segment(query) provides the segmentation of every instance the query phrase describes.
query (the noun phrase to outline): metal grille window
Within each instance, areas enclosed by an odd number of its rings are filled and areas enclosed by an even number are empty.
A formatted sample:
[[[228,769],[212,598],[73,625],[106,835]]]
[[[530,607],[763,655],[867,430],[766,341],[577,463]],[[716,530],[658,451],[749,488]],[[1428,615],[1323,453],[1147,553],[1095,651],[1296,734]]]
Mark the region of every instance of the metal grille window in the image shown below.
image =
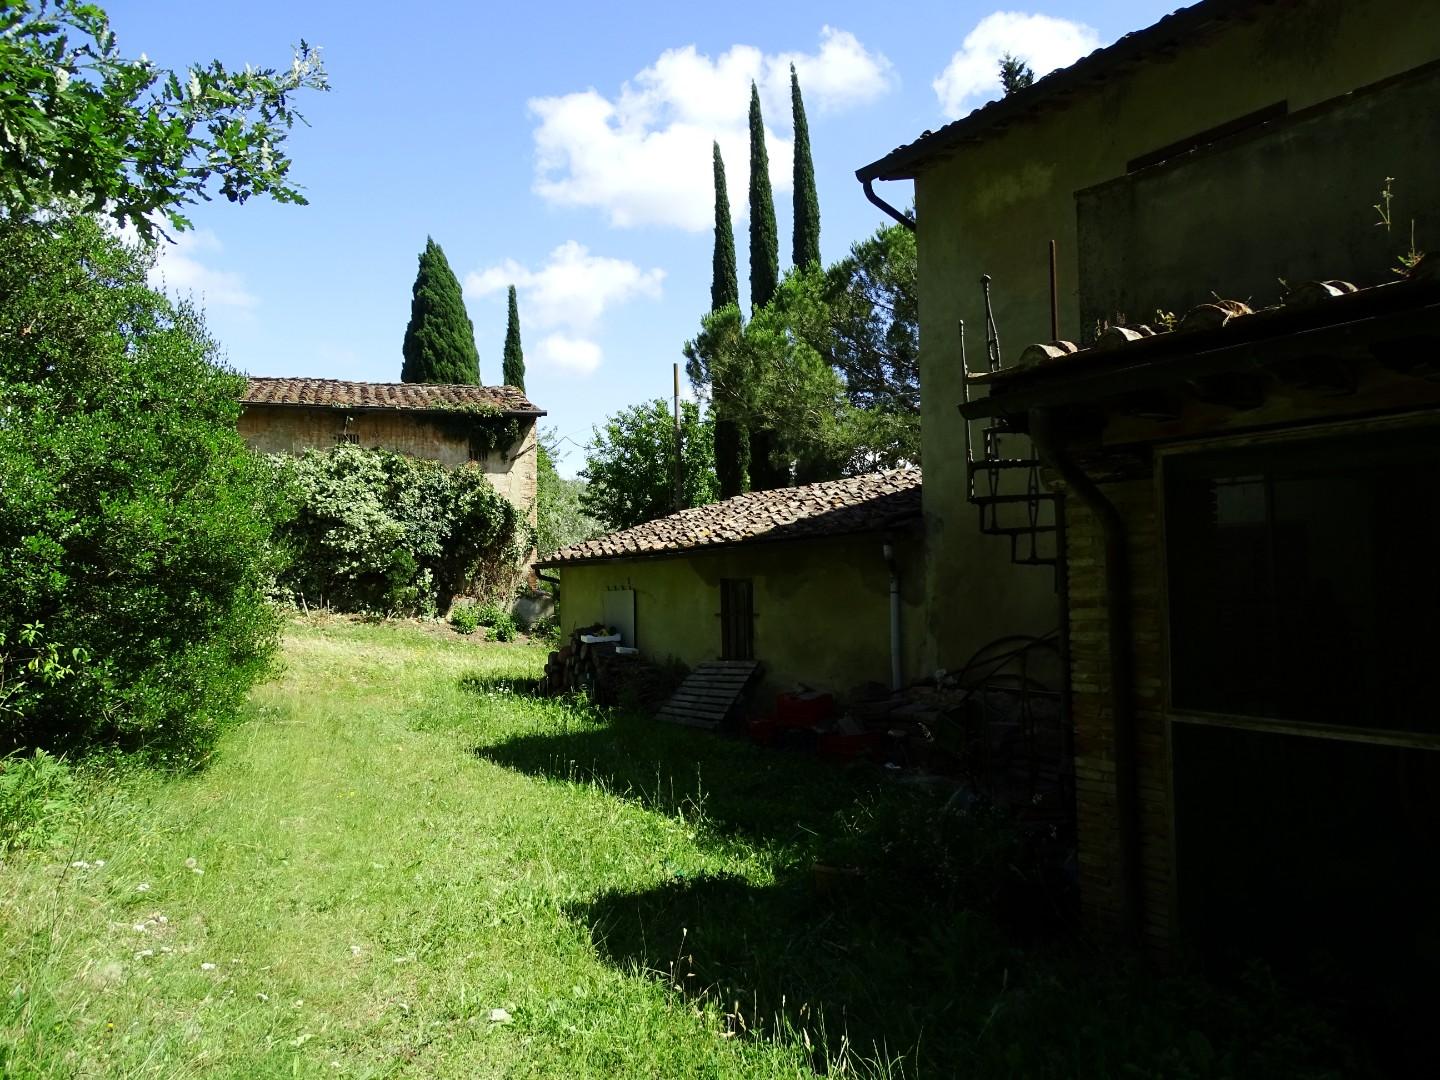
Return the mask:
[[[721,658],[728,660],[754,660],[754,630],[753,583],[751,579],[722,579],[720,583],[721,601],[720,621],[721,625]]]

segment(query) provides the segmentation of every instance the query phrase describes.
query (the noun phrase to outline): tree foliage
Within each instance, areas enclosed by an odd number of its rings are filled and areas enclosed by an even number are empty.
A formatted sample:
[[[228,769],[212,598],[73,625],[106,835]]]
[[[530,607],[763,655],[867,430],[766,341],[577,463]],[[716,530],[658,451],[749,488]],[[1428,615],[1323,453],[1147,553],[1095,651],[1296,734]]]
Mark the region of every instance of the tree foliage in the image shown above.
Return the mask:
[[[825,295],[831,313],[826,340],[817,344],[843,379],[850,404],[869,415],[872,427],[867,439],[877,468],[920,462],[920,420],[919,325],[917,290],[917,254],[915,233],[897,224],[886,226],[853,245],[849,254],[825,272]]]
[[[717,141],[713,146],[713,158],[715,201],[715,230],[712,268],[711,310],[715,311],[731,305],[738,307],[740,303],[734,237],[723,159]],[[749,457],[748,434],[738,422],[718,411],[714,423],[714,456],[719,498],[728,498],[741,493],[747,481]]]
[[[0,11],[0,206],[11,221],[48,208],[58,199],[79,200],[86,210],[105,213],[151,239],[158,215],[179,231],[191,224],[179,208],[210,198],[214,186],[233,203],[261,194],[289,204],[306,202],[289,178],[291,162],[283,149],[289,130],[301,117],[291,102],[296,92],[329,88],[318,54],[302,40],[288,70],[229,70],[217,61],[176,72],[122,56],[106,15],[98,6],[78,0],[8,0]]]
[[[711,309],[715,310],[730,304],[739,304],[738,277],[734,236],[724,163],[718,142],[713,143],[714,210],[714,240],[712,266]]]
[[[808,124],[795,66],[790,65],[793,132],[794,138],[792,261],[794,267],[801,268],[821,264],[820,237],[820,215],[814,168],[809,137]]]
[[[412,290],[411,316],[403,340],[402,381],[414,383],[480,384],[479,361],[472,323],[466,312],[460,285],[441,247],[427,236],[426,248],[420,253],[417,274]]]
[[[1008,96],[1033,84],[1035,80],[1034,72],[1023,60],[1007,52],[1001,58],[999,65],[999,75],[1004,95]]]
[[[778,237],[761,106],[757,88],[752,81],[749,111],[750,160],[749,190],[750,296],[752,310],[760,308],[767,303],[777,287],[780,275],[779,268]]]
[[[526,540],[518,511],[474,465],[450,470],[437,462],[342,443],[327,452],[311,451],[299,458],[276,454],[270,459],[278,487],[288,491],[297,511],[280,535],[295,557],[279,583],[296,597],[347,611],[408,615],[446,611],[455,596],[472,588],[483,577],[488,584],[518,566]]]
[[[508,290],[508,305],[507,328],[503,351],[503,384],[525,390],[525,365],[521,338],[518,305],[515,286],[511,285]]]
[[[586,451],[586,465],[579,475],[588,482],[581,499],[585,509],[610,530],[625,529],[674,512],[676,454],[674,420],[669,403],[659,398],[625,409],[607,419],[603,428],[596,428]],[[681,429],[683,482],[681,509],[714,502],[716,490],[711,423],[694,402],[681,402]]]
[[[748,325],[734,305],[705,317],[700,334],[684,346],[690,382],[709,396],[715,409],[737,417],[744,426],[771,433],[769,470],[807,482],[919,462],[918,314],[915,296],[915,249],[913,233],[893,225],[856,244],[848,257],[823,272],[815,265],[787,273],[769,304],[753,313]]]
[[[581,479],[568,479],[560,475],[555,465],[557,458],[556,441],[552,432],[540,436],[537,449],[537,548],[539,556],[544,557],[563,547],[601,534],[605,529],[586,509],[584,499],[587,483]]]
[[[0,716],[0,742],[58,747],[100,742],[180,749],[201,747],[237,710],[276,645],[277,622],[266,596],[277,565],[270,532],[286,510],[261,463],[247,450],[237,431],[243,379],[219,366],[217,349],[194,308],[174,304],[145,284],[153,258],[143,247],[122,242],[90,216],[51,215],[41,220],[0,222],[0,638],[14,646],[27,626],[43,625],[45,647],[54,646],[72,672],[62,679],[34,679]]]

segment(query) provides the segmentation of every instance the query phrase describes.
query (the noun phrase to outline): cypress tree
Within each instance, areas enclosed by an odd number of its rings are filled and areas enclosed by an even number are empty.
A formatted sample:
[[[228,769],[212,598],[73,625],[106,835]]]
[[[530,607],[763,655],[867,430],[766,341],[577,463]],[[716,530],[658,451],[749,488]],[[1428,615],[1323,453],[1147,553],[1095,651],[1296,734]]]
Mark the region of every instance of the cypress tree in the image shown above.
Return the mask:
[[[508,320],[503,352],[503,384],[525,390],[525,366],[521,340],[517,298],[515,286],[511,285],[508,291]]]
[[[733,229],[723,158],[717,141],[713,145],[713,165],[715,200],[714,248],[712,270],[712,312],[729,304],[739,305],[738,280]]]
[[[752,93],[749,111],[750,149],[749,205],[750,217],[750,297],[752,310],[764,306],[774,294],[779,282],[778,237],[758,89],[752,80]]]
[[[820,221],[814,169],[810,145],[807,120],[795,65],[790,65],[794,147],[793,170],[793,225],[792,262],[797,269],[820,264]]]
[[[750,287],[752,310],[757,310],[769,302],[778,286],[779,278],[778,236],[758,90],[753,81],[749,114],[751,159],[749,195],[750,217]],[[750,490],[766,490],[787,485],[789,476],[774,467],[772,460],[775,441],[772,431],[751,428],[748,433],[748,469]]]
[[[715,227],[712,269],[712,312],[729,305],[739,306],[738,278],[734,237],[723,159],[717,141],[713,145],[713,168],[715,195]],[[714,426],[714,454],[719,498],[724,499],[743,493],[749,456],[747,433],[739,422],[717,414]]]
[[[460,286],[440,246],[427,236],[426,247],[419,257],[419,265],[412,291],[411,317],[403,341],[402,381],[416,383],[480,384],[479,360],[474,338],[473,325],[466,312]]]

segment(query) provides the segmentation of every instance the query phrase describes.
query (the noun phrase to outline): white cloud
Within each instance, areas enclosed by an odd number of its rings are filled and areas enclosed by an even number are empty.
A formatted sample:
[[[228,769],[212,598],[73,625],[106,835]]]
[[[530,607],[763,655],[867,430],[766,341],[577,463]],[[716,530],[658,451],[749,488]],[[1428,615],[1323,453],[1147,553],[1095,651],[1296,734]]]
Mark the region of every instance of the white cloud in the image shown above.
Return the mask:
[[[580,375],[590,375],[600,366],[603,356],[600,346],[591,339],[572,337],[559,332],[547,336],[540,341],[533,354],[540,367],[564,373]]]
[[[614,226],[662,225],[700,232],[713,224],[711,143],[718,140],[725,160],[734,218],[745,217],[744,185],[749,166],[748,127],[749,83],[756,82],[767,119],[766,144],[773,187],[782,192],[790,187],[791,143],[773,130],[789,128],[789,65],[794,62],[809,109],[823,112],[850,108],[876,99],[892,86],[889,60],[866,49],[851,33],[825,26],[815,53],[765,54],[753,46],[735,45],[714,60],[691,45],[669,50],[624,85],[612,101],[593,88],[560,96],[532,99],[530,109],[541,121],[534,133],[536,149],[536,192],[552,204],[601,208]]]
[[[659,299],[665,274],[659,267],[646,270],[627,260],[595,255],[578,242],[569,241],[554,249],[540,268],[533,270],[513,259],[466,275],[463,289],[468,298],[481,298],[506,292],[509,285],[516,285],[523,325],[551,333],[539,343],[535,354],[540,365],[575,374],[590,374],[600,365],[604,354],[593,338],[607,309],[637,298]]]
[[[966,37],[933,86],[944,112],[953,119],[964,115],[987,98],[998,96],[1000,89],[998,73],[1000,58],[1008,52],[1024,60],[1039,78],[1060,67],[1068,65],[1101,45],[1098,31],[1085,24],[1046,15],[999,11],[985,16]]]
[[[259,298],[247,288],[243,275],[208,265],[209,257],[223,253],[223,246],[214,232],[207,228],[175,234],[174,244],[161,240],[157,246],[157,260],[149,275],[150,286],[181,294],[192,294],[208,308],[224,307],[249,311],[259,305]]]

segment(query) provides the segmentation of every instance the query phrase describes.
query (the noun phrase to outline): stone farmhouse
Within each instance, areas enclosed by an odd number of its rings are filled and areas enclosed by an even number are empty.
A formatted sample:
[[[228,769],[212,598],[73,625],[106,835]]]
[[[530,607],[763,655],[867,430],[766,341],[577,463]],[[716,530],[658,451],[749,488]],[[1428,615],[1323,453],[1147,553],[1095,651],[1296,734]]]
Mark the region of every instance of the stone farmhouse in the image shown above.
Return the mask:
[[[546,414],[514,387],[404,383],[376,383],[306,378],[251,378],[245,393],[239,431],[250,447],[260,452],[301,454],[308,450],[325,450],[342,443],[386,449],[453,467],[472,465],[481,469],[494,486],[535,524],[537,489],[537,420]]]

